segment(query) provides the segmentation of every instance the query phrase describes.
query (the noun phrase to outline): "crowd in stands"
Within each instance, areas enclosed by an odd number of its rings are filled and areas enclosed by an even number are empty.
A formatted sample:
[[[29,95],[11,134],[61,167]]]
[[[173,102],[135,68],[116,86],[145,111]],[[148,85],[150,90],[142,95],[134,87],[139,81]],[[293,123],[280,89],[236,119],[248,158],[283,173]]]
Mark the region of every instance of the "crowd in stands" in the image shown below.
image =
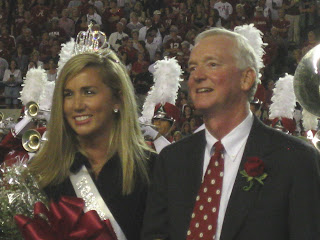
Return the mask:
[[[2,0],[0,4],[0,81],[3,85],[7,107],[19,107],[17,100],[20,85],[29,68],[42,66],[47,72],[49,80],[55,81],[57,74],[57,66],[61,44],[66,42],[76,37],[79,31],[86,30],[90,22],[94,23],[94,28],[105,32],[113,50],[119,55],[129,72],[136,90],[137,96],[141,97],[140,106],[144,98],[153,83],[152,74],[154,70],[154,63],[165,56],[176,57],[184,72],[182,85],[176,105],[181,109],[181,120],[172,134],[177,139],[191,134],[201,123],[201,117],[197,115],[188,97],[186,84],[188,77],[187,64],[190,52],[194,44],[194,39],[199,32],[214,27],[223,27],[232,30],[235,26],[252,23],[264,33],[264,42],[268,44],[265,48],[264,62],[265,66],[263,70],[261,79],[262,83],[259,87],[258,96],[263,103],[263,111],[262,118],[267,118],[274,82],[286,73],[294,74],[297,65],[306,52],[319,43],[318,37],[320,26],[320,5],[314,0],[173,0],[47,0]]]

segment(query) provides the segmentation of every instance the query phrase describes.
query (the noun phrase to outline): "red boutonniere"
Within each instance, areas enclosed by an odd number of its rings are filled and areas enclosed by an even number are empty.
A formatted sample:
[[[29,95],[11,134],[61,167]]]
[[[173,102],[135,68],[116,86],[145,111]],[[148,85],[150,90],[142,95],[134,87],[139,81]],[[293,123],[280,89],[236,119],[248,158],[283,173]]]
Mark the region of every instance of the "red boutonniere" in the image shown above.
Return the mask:
[[[239,173],[248,180],[246,181],[249,182],[249,185],[243,187],[243,190],[248,191],[250,190],[254,183],[254,179],[255,180],[262,185],[264,185],[263,180],[265,180],[268,175],[268,174],[264,172],[264,162],[260,159],[257,157],[249,157],[247,161],[244,165],[244,169]]]

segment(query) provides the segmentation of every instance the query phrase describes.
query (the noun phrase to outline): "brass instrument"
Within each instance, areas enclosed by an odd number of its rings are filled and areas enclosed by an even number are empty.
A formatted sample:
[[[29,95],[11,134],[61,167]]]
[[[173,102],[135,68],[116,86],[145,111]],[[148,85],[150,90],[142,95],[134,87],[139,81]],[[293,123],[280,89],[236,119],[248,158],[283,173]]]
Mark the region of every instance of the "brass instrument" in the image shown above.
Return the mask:
[[[301,60],[298,65],[294,75],[294,90],[297,100],[305,110],[318,117],[320,117],[320,44],[308,51],[305,56]],[[313,138],[312,142],[316,148],[320,151],[320,131],[318,131]]]
[[[26,114],[31,117],[36,117],[38,115],[39,111],[39,106],[36,102],[30,101],[32,102],[28,102],[25,107],[26,107]]]
[[[22,139],[22,144],[24,149],[29,152],[35,152],[40,148],[41,142],[41,135],[37,130],[33,129],[29,129],[23,134]]]

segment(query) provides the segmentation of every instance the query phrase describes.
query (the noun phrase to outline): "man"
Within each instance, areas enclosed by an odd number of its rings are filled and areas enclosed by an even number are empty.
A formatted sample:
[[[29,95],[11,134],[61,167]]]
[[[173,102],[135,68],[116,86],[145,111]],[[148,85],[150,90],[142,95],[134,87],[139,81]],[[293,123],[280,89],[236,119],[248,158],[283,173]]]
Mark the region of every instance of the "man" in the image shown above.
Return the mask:
[[[123,32],[124,26],[122,22],[118,22],[116,25],[117,31],[112,33],[109,38],[109,42],[113,50],[115,50],[117,52],[119,48],[122,44],[122,40],[124,37],[128,37],[128,35],[127,34]]]
[[[319,154],[316,149],[291,136],[263,125],[249,110],[249,102],[253,97],[258,81],[257,57],[245,38],[228,30],[214,28],[201,33],[196,39],[189,61],[190,78],[188,82],[190,94],[196,109],[203,114],[205,129],[163,149],[155,163],[152,182],[149,193],[142,235],[143,240],[158,239],[182,240],[187,239],[244,240],[262,240],[319,239],[320,221],[320,197]],[[203,199],[202,195],[212,191],[212,196]],[[214,178],[208,183],[207,178],[211,174]],[[211,154],[215,160],[210,161]],[[193,220],[199,218],[199,223]],[[260,171],[254,173],[254,169]],[[209,184],[205,188],[204,183]]]

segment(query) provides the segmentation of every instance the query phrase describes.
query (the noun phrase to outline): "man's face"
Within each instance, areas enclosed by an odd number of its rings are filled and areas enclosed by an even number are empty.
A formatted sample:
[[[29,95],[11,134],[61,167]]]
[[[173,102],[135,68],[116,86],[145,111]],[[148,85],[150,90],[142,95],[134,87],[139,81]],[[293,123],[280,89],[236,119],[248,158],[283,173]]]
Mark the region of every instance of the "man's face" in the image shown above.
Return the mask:
[[[238,70],[236,59],[234,55],[236,47],[234,42],[229,37],[220,35],[218,36],[211,36],[200,40],[193,49],[190,56],[189,65],[190,75],[188,83],[190,95],[193,101],[195,108],[204,113],[214,113],[232,110],[236,111],[245,94],[241,87],[242,71]]]
[[[168,134],[171,127],[171,122],[167,121],[168,120],[159,119],[155,119],[154,118],[153,123],[157,128],[158,132],[163,136],[166,136],[167,132]]]

